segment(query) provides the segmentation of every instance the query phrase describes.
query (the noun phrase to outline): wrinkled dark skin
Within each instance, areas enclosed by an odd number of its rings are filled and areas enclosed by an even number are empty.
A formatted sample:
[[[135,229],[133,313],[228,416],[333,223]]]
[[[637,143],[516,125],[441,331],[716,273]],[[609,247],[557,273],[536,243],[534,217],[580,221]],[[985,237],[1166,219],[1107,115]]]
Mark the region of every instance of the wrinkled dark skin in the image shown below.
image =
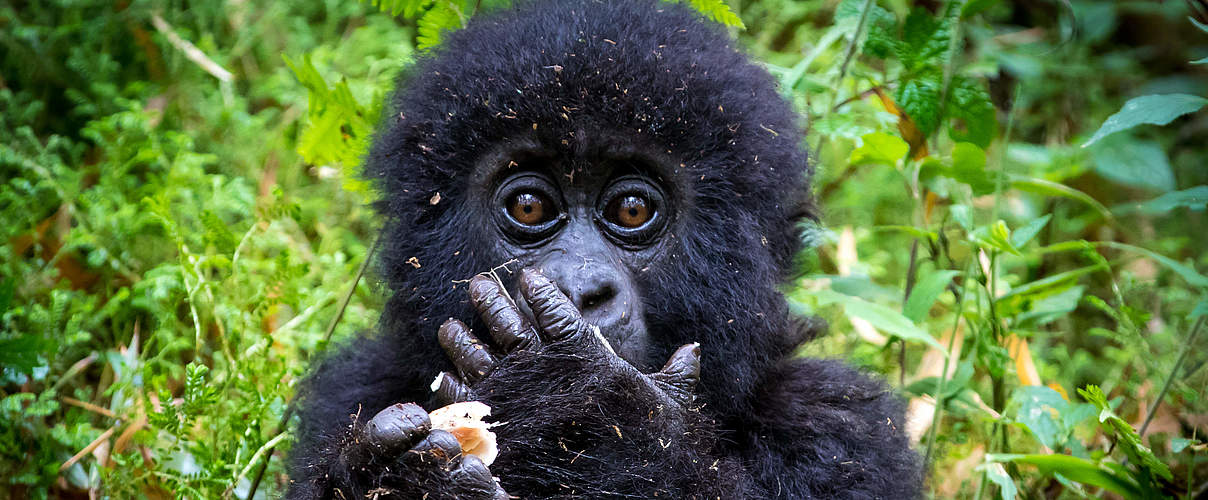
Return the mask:
[[[597,327],[586,322],[578,309],[560,289],[536,270],[526,269],[521,272],[519,288],[536,321],[535,329],[504,289],[490,277],[483,275],[474,276],[469,285],[471,300],[487,325],[490,336],[502,350],[496,353],[477,338],[463,322],[451,318],[442,325],[438,334],[439,341],[453,362],[459,375],[442,372],[436,396],[441,405],[480,399],[472,390],[473,384],[489,376],[496,363],[519,349],[538,354],[546,344],[558,343],[571,346],[582,355],[606,360],[607,365],[621,375],[643,383],[660,406],[684,412],[692,400],[692,391],[699,378],[700,350],[697,344],[684,345],[674,353],[661,370],[649,375],[643,374],[613,351]],[[393,405],[379,412],[366,427],[367,443],[386,456],[405,450],[404,457],[415,456],[449,470],[451,478],[467,494],[482,493],[481,498],[508,498],[503,489],[494,483],[485,465],[474,456],[459,457],[461,448],[449,433],[439,430],[431,431],[427,414],[419,406],[410,403]],[[409,449],[405,445],[419,442]]]
[[[686,344],[675,352],[660,371],[646,376],[615,353],[597,327],[586,322],[577,308],[563,292],[536,270],[526,269],[521,273],[520,286],[525,301],[532,308],[538,328],[532,326],[502,287],[485,275],[476,276],[470,283],[471,300],[485,319],[492,337],[505,351],[498,356],[474,336],[466,325],[457,319],[450,319],[441,326],[438,338],[461,376],[443,373],[437,395],[439,401],[444,404],[477,399],[470,386],[488,375],[498,359],[520,349],[539,352],[544,344],[558,342],[574,345],[583,355],[607,360],[607,365],[624,375],[647,383],[661,405],[684,407],[691,403],[693,389],[700,375],[700,350],[697,344]]]

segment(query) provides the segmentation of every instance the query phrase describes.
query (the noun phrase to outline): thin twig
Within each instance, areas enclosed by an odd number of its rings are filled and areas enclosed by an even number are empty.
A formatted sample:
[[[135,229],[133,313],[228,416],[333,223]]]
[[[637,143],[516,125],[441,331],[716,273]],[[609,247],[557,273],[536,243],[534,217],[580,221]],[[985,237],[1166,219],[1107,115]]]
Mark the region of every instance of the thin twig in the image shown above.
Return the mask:
[[[324,342],[329,341],[336,327],[341,320],[344,312],[348,305],[353,294],[369,265],[372,261],[381,240],[380,233],[375,239],[358,269],[357,274],[353,282],[345,294],[341,301],[336,315],[332,320],[327,329],[324,335]]]
[[[1143,437],[1148,427],[1156,414],[1158,407],[1164,399],[1171,387],[1176,377],[1199,333],[1205,321],[1206,316],[1200,316],[1197,320],[1192,330],[1183,346],[1174,366],[1166,378],[1162,388],[1157,396],[1150,406],[1145,419],[1138,431],[1138,435]]]
[[[93,451],[109,438],[116,431],[117,425],[114,425],[105,431],[93,441],[62,464],[59,468],[60,473],[71,467],[85,456]]]
[[[157,13],[153,13],[151,19],[153,25],[159,32],[165,36],[171,45],[182,52],[188,59],[219,80],[225,83],[233,81],[233,75],[211,59],[202,51],[190,42],[181,38],[165,20]]]
[[[84,409],[101,415],[110,418],[116,418],[117,416],[114,412],[108,409],[89,402],[83,401],[73,398],[64,396],[59,399],[64,403]]]
[[[252,467],[261,457],[267,453],[271,453],[273,448],[282,440],[288,436],[289,433],[281,432],[269,440],[256,451],[249,460],[248,464],[241,470],[239,474],[224,493],[223,497],[228,497],[235,486],[251,471]],[[254,494],[254,490],[246,497],[250,500]],[[272,457],[265,457],[265,464]]]

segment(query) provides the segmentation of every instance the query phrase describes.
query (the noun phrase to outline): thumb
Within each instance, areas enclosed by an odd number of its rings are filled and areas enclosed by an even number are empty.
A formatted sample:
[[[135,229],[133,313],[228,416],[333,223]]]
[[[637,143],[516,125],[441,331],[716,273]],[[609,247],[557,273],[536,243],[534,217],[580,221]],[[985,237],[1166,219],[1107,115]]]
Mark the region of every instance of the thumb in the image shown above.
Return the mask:
[[[649,376],[653,379],[670,387],[672,396],[677,398],[681,404],[686,404],[692,401],[692,396],[700,376],[700,343],[690,343],[682,346],[674,352],[661,370]]]

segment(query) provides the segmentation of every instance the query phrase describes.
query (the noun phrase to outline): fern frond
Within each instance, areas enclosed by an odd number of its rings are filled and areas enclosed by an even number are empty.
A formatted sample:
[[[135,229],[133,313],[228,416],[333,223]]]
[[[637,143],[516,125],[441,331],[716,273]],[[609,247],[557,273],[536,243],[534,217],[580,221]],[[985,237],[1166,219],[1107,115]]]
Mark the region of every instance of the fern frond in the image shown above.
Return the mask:
[[[397,16],[400,14],[407,18],[413,18],[426,7],[432,0],[367,0],[371,5],[377,8],[382,12],[388,12],[392,16]]]
[[[724,0],[687,0],[692,7],[704,14],[712,20],[728,26],[733,26],[745,29],[745,26],[741,19],[729,7]]]
[[[453,31],[461,28],[465,25],[459,7],[449,0],[443,0],[437,2],[417,20],[417,45],[420,50],[426,50],[439,44],[443,31]]]

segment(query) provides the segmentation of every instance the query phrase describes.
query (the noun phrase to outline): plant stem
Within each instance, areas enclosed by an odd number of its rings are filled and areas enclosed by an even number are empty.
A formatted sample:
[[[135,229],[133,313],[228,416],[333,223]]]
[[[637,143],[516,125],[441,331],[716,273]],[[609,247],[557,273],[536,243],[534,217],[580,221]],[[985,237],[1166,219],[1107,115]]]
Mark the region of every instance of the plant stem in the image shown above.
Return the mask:
[[[1200,331],[1201,330],[1207,316],[1200,316],[1197,320],[1192,330],[1183,346],[1174,366],[1168,375],[1161,390],[1150,406],[1145,419],[1138,431],[1138,435],[1144,438],[1147,429],[1155,415],[1159,406],[1172,386],[1173,382],[1186,358]]]

